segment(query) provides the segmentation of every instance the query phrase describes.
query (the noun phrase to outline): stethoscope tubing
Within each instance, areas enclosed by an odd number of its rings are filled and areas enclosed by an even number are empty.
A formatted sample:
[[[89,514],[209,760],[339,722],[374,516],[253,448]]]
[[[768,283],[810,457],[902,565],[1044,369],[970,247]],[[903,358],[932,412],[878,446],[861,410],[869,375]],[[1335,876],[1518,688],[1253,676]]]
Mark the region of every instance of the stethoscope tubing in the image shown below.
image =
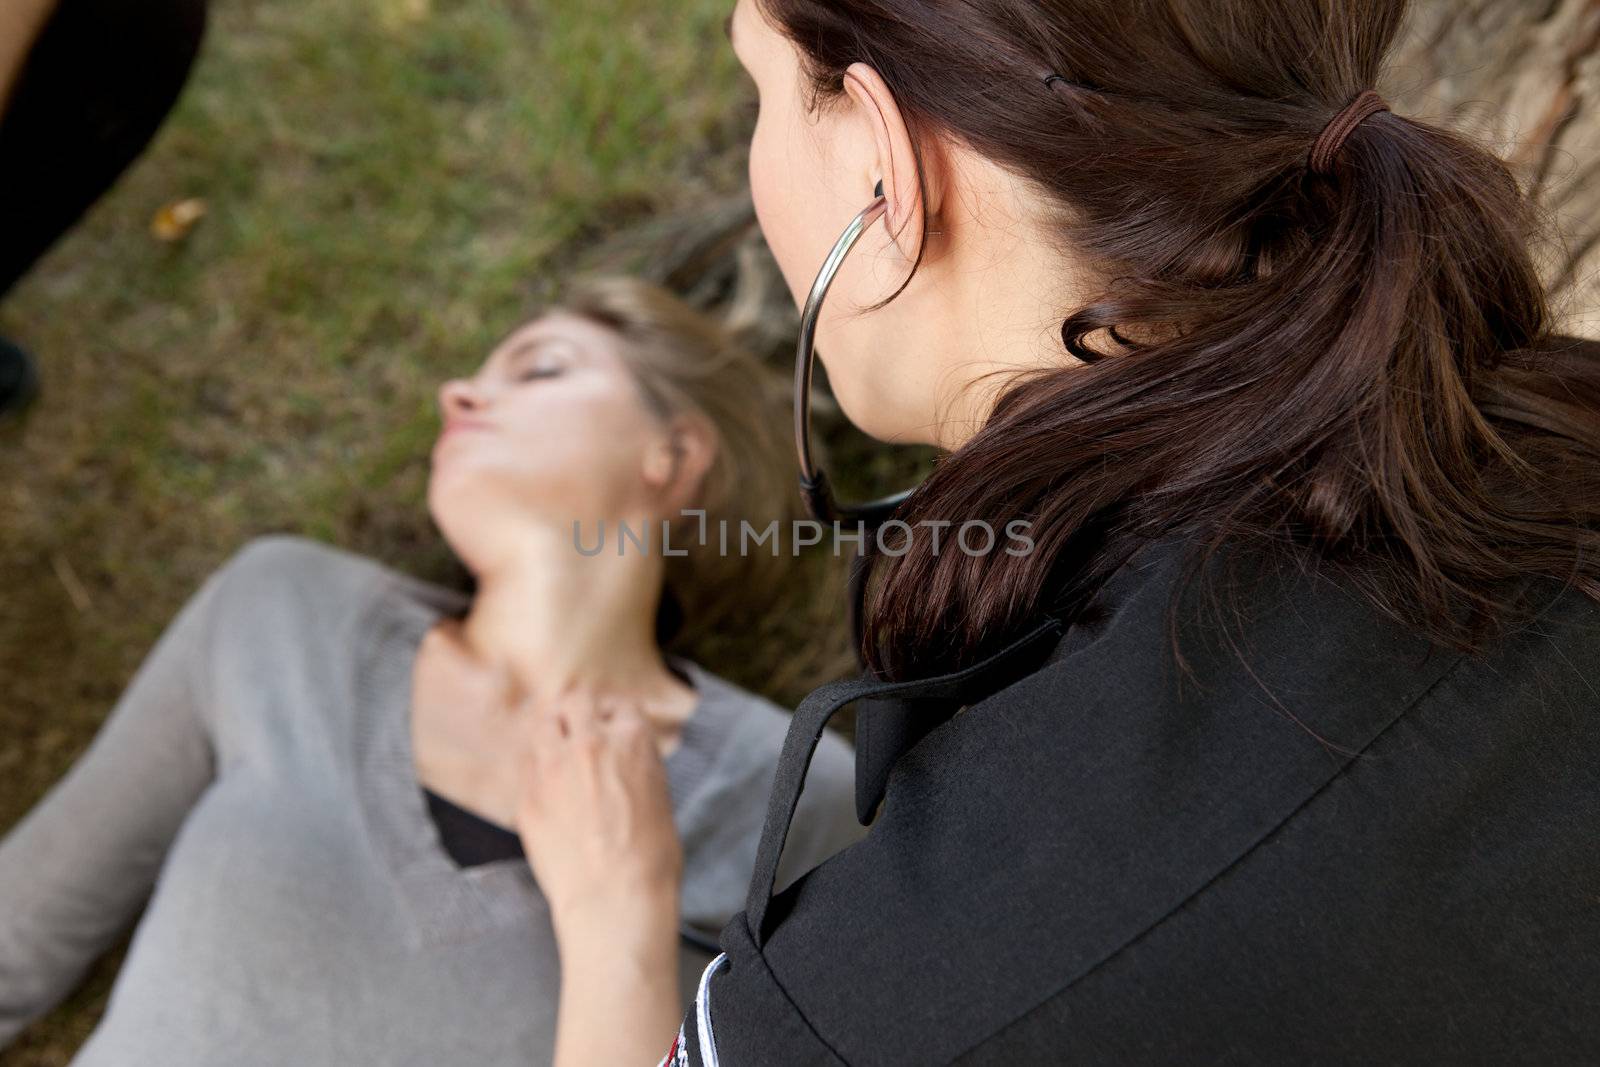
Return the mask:
[[[915,490],[909,489],[873,500],[857,503],[842,503],[835,498],[825,472],[815,465],[811,444],[811,391],[815,359],[815,335],[821,306],[846,256],[868,227],[886,212],[886,197],[879,195],[850,222],[826,258],[813,284],[802,313],[796,353],[794,384],[794,432],[799,465],[799,488],[809,514],[817,521],[860,523],[875,532]],[[848,582],[849,620],[858,657],[862,647],[867,566],[865,557],[852,560]]]
[[[862,503],[842,503],[834,497],[826,473],[815,465],[811,445],[811,391],[815,359],[815,334],[822,304],[846,256],[868,227],[885,213],[887,200],[880,194],[852,220],[833,247],[818,273],[802,312],[796,354],[794,382],[794,427],[801,495],[812,518],[823,522],[844,521],[865,523],[869,528],[881,525],[914,490],[910,489]]]

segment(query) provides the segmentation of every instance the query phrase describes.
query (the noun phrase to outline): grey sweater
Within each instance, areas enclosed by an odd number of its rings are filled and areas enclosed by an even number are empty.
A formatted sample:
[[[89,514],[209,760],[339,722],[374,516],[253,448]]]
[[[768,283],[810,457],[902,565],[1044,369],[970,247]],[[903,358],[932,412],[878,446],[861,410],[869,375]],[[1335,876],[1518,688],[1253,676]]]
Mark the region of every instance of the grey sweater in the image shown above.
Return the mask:
[[[281,536],[254,540],[203,584],[148,655],[86,754],[0,844],[0,1046],[62,998],[148,901],[101,1022],[75,1060],[77,1065],[188,1065],[541,1064],[551,1060],[559,979],[557,952],[544,902],[525,862],[515,859],[459,869],[442,849],[414,771],[409,736],[410,672],[421,637],[440,616],[465,607],[465,597],[316,542]],[[685,849],[683,920],[712,936],[742,905],[788,715],[773,704],[674,656],[702,697],[666,763],[675,819]],[[784,860],[784,883],[864,834],[853,815],[853,758],[848,744],[830,733],[819,748]],[[685,946],[681,960],[685,1006],[708,956]]]

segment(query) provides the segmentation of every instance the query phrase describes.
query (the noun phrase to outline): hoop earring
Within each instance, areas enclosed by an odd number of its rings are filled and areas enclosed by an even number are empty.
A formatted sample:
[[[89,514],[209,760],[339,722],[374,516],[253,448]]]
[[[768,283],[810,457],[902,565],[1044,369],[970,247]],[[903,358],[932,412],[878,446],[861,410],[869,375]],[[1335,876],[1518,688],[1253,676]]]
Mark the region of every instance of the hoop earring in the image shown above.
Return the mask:
[[[856,504],[840,503],[833,495],[826,473],[814,465],[810,441],[810,397],[815,355],[814,342],[817,323],[824,299],[846,256],[869,225],[880,217],[887,208],[881,178],[874,188],[874,200],[855,217],[843,232],[823,264],[811,289],[801,316],[794,380],[794,413],[796,446],[799,459],[799,488],[808,512],[818,521],[853,520],[875,527],[890,517],[895,510],[914,490],[910,489],[874,500]]]

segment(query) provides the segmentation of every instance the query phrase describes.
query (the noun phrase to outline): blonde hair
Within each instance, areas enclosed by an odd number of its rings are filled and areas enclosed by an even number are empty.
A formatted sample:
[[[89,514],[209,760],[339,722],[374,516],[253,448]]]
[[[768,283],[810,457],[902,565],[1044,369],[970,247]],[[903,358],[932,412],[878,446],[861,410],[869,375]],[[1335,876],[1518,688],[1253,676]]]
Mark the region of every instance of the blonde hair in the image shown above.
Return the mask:
[[[788,443],[789,412],[786,384],[739,341],[737,332],[656,283],[621,274],[586,274],[571,279],[544,310],[576,314],[612,331],[621,340],[620,351],[649,406],[663,419],[682,414],[703,416],[715,433],[718,447],[702,482],[697,507],[705,510],[705,543],[699,543],[700,521],[695,515],[674,518],[673,542],[687,554],[666,556],[667,595],[681,608],[683,628],[667,624],[664,640],[689,639],[769,605],[781,587],[792,551],[788,523],[798,516],[799,499]],[[741,522],[763,532],[773,520],[779,522],[778,556],[766,543],[741,553]],[[720,551],[719,523],[726,522],[728,551]]]

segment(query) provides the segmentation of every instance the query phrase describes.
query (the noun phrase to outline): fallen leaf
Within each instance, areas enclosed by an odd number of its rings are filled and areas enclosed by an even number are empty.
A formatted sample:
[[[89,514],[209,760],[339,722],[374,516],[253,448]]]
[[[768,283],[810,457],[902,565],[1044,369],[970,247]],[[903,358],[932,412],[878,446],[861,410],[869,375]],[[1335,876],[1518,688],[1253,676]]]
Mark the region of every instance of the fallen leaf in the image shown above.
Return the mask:
[[[207,211],[207,203],[201,198],[188,198],[170,202],[157,211],[150,224],[151,233],[159,240],[170,243],[184,239]]]

